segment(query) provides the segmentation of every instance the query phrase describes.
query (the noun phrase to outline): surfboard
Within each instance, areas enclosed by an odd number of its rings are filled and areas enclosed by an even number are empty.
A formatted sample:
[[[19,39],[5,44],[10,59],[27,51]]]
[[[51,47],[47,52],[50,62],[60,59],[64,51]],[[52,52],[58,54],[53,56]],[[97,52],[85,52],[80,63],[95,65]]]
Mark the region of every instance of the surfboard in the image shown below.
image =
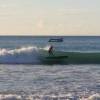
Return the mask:
[[[68,56],[60,55],[54,55],[45,57],[47,59],[57,59],[55,60],[60,59],[64,59],[68,58]]]
[[[49,60],[63,60],[68,58],[68,55],[65,55],[65,53],[61,51],[55,51],[51,54],[48,53],[48,51],[43,51],[41,55],[42,57],[42,59]]]

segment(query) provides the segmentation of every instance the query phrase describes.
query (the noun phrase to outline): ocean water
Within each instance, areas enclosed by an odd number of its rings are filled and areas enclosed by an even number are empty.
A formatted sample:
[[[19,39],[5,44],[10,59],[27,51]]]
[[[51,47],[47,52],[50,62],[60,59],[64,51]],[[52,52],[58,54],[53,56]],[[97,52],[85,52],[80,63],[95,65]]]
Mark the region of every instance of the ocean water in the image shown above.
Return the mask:
[[[87,37],[79,37],[81,36],[71,37],[72,36],[67,37],[61,36],[64,38],[64,42],[60,43],[50,43],[47,41],[51,38],[56,38],[58,37],[45,36],[35,37],[29,36],[25,37],[25,36],[20,37],[16,36],[1,36],[0,39],[0,100],[100,100],[100,53],[100,37],[95,36]],[[58,63],[48,64],[44,62],[41,62],[40,56],[42,51],[46,49],[48,45],[53,45],[55,50],[62,51],[67,55],[68,55],[68,59],[63,63]]]

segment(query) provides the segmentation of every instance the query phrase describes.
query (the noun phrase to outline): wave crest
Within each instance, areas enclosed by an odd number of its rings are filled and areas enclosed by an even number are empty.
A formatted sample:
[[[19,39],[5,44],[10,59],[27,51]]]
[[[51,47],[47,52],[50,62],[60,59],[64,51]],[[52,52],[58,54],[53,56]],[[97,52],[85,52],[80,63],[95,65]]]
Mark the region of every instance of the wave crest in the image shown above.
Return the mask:
[[[28,47],[23,47],[10,50],[6,49],[0,49],[0,63],[28,63],[26,64],[30,63],[34,63],[37,62],[38,52],[39,52],[39,48],[34,46],[30,46]]]

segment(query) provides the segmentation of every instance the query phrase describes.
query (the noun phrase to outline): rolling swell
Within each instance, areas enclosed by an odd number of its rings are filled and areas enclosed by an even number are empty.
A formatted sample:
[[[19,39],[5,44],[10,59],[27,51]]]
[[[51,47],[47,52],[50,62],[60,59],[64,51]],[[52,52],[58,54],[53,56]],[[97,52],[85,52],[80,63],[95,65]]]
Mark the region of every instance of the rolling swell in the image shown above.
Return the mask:
[[[84,64],[90,63],[91,64],[99,64],[100,62],[100,53],[98,52],[85,53],[87,52],[84,53],[80,52],[66,52],[66,54],[68,57],[67,62],[73,64],[79,64],[77,63],[81,64],[79,63]]]
[[[72,52],[68,52],[62,51],[64,52],[58,51],[54,51],[53,56],[54,57],[50,56],[53,58],[53,57],[56,59],[48,59],[51,57],[47,55],[46,54],[47,58],[46,56],[47,60],[46,58],[43,63],[52,64],[52,63],[55,64],[56,63],[57,64],[61,63],[59,64],[100,64],[100,52],[76,52],[78,51]]]
[[[35,46],[30,46],[26,47],[22,47],[17,49],[8,50],[10,49],[0,49],[0,63],[3,64],[51,64],[52,62],[52,60],[51,62],[48,60],[44,61],[44,62],[41,60],[40,59],[41,56],[40,53],[43,48],[39,48]],[[100,63],[100,53],[98,52],[62,52],[62,53],[58,51],[59,52],[55,52],[58,54],[67,56],[69,57],[65,59],[61,62],[57,62],[57,63],[64,64],[85,64],[89,63],[98,64]],[[56,61],[53,62],[54,63],[56,63]],[[46,49],[45,47],[44,49]]]

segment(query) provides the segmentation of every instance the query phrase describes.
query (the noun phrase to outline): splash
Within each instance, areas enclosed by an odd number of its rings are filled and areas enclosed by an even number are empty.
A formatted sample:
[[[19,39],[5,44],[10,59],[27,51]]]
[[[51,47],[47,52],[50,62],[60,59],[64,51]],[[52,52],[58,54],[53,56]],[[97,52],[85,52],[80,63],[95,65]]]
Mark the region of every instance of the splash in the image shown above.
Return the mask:
[[[40,48],[34,46],[30,46],[28,47],[23,47],[10,50],[6,49],[0,49],[0,63],[16,63],[14,64],[19,63],[28,63],[26,64],[30,63],[34,63],[37,62],[38,54],[38,53],[40,49]]]
[[[28,53],[33,51],[34,50],[38,50],[38,48],[36,47],[22,47],[22,48],[11,50],[4,49],[0,49],[0,56],[6,55],[10,54],[11,55],[23,53]]]

